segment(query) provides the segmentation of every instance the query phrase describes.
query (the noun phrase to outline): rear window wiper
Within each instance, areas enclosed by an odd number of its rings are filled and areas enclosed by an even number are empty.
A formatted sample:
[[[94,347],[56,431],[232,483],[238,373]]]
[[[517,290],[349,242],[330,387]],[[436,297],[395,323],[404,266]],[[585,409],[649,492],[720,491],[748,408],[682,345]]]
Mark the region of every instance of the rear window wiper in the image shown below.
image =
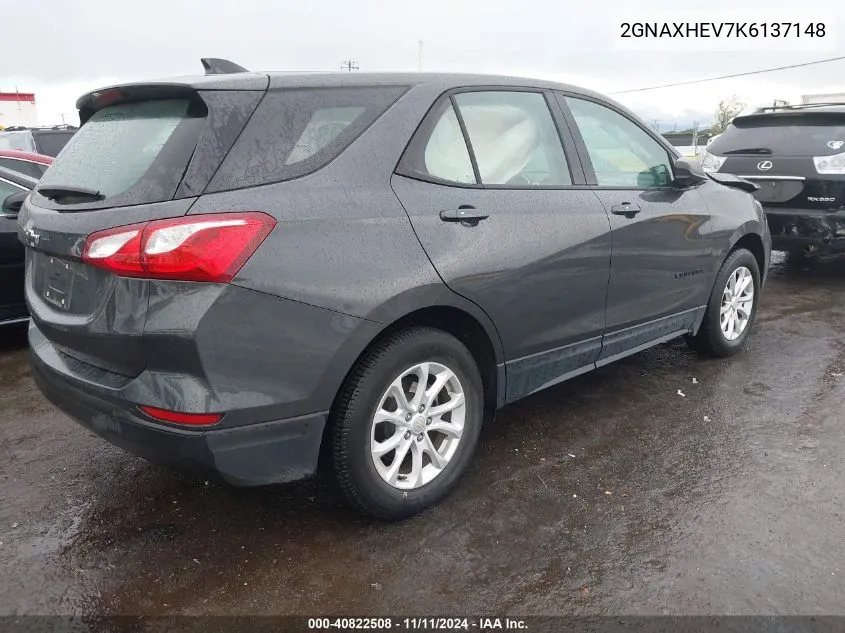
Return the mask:
[[[767,155],[771,155],[772,153],[771,149],[767,148],[746,148],[742,149],[739,149],[724,151],[723,150],[722,155],[740,154],[752,154]]]
[[[82,198],[86,201],[98,201],[106,198],[100,191],[88,188],[65,185],[42,185],[35,188],[35,191],[41,195],[51,200],[58,201],[68,198]]]

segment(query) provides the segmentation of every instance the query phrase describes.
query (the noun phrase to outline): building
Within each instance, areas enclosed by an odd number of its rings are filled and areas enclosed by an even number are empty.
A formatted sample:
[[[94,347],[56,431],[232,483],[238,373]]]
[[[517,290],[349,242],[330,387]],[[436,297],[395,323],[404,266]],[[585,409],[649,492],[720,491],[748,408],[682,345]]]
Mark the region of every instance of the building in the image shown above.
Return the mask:
[[[681,133],[667,132],[663,133],[664,138],[677,149],[680,153],[686,157],[691,157],[699,155],[710,141],[710,132],[702,132],[686,131]]]
[[[0,92],[0,127],[10,127],[14,126],[35,127],[39,124],[34,93],[25,93],[14,91],[16,92]]]
[[[841,92],[839,93],[815,94],[801,96],[801,104],[837,103],[845,103],[845,92]]]

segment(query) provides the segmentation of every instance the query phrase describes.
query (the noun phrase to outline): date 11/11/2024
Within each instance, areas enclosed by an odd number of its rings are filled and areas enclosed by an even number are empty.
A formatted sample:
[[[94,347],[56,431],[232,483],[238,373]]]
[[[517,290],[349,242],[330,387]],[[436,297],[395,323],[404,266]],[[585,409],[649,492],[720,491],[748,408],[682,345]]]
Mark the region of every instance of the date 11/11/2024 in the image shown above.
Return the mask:
[[[503,618],[495,617],[464,618],[421,617],[393,618],[308,618],[308,630],[323,630],[338,629],[342,630],[365,629],[384,631],[393,629],[400,630],[469,631],[527,630],[528,626],[525,620],[507,617]]]

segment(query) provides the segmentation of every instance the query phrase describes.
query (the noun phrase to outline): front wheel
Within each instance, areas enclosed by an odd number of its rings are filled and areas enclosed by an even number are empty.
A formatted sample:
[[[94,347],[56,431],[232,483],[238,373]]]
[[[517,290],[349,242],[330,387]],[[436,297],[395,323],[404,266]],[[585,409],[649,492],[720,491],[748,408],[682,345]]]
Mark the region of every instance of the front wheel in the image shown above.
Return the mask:
[[[343,388],[332,415],[332,461],[337,482],[348,501],[364,513],[386,520],[406,518],[438,502],[453,488],[467,467],[476,446],[481,426],[484,399],[480,374],[472,355],[462,343],[447,333],[433,328],[417,327],[394,333],[378,343],[356,366]]]
[[[696,336],[687,335],[686,339],[691,348],[703,354],[720,357],[733,355],[742,349],[749,334],[755,318],[761,287],[759,267],[756,258],[747,249],[738,249],[729,255],[719,271],[707,306],[702,324]]]

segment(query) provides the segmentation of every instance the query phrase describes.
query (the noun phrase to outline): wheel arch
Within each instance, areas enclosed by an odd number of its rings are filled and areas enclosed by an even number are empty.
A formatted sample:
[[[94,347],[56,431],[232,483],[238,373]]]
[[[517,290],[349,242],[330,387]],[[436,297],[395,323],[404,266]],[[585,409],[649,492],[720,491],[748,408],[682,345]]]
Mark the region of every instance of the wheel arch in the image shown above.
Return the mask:
[[[766,277],[767,261],[766,253],[762,237],[756,233],[745,233],[736,238],[728,251],[722,259],[722,264],[734,252],[742,248],[750,251],[757,262],[759,271],[762,279]]]
[[[332,401],[329,420],[336,409],[340,395],[358,363],[382,340],[393,333],[406,328],[428,326],[440,329],[454,336],[467,347],[478,365],[484,390],[484,412],[483,421],[485,425],[492,423],[496,412],[504,403],[506,388],[504,353],[500,337],[491,319],[478,306],[442,285],[417,289],[399,295],[368,315],[368,319],[378,322],[382,327],[365,345],[360,346],[352,362],[341,362],[345,369],[341,379],[332,381],[336,388]],[[330,449],[331,423],[325,427],[321,449],[321,463],[329,456]]]
[[[504,371],[504,363],[497,354],[495,345],[488,331],[477,318],[467,311],[451,305],[434,305],[414,310],[395,320],[382,330],[379,335],[367,349],[390,334],[406,328],[428,326],[447,332],[463,343],[471,353],[478,366],[484,390],[484,423],[491,422],[504,397],[506,390]]]
[[[762,281],[764,280],[767,272],[767,254],[762,236],[744,224],[731,237],[726,248],[722,253],[711,283],[711,294],[720,270],[729,257],[738,250],[743,248],[751,252],[757,262]],[[701,310],[691,331],[693,335],[697,334],[704,320],[705,310]],[[708,293],[708,302],[710,296]]]

